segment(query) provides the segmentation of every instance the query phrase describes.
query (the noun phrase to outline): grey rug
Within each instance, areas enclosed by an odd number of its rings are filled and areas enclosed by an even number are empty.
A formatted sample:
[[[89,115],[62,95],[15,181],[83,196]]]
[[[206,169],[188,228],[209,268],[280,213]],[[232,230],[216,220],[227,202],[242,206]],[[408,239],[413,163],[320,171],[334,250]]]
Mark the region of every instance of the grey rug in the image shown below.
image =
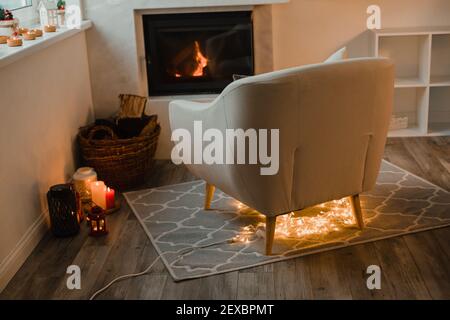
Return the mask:
[[[335,201],[296,213],[278,218],[273,256],[264,256],[264,217],[225,194],[217,189],[212,206],[214,211],[203,211],[204,193],[204,181],[198,181],[126,193],[125,197],[133,210],[173,278],[177,281],[207,276],[251,267],[320,252],[450,225],[450,193],[390,163],[383,161],[376,187],[372,191],[361,196],[366,228],[361,231],[356,228],[346,201]]]

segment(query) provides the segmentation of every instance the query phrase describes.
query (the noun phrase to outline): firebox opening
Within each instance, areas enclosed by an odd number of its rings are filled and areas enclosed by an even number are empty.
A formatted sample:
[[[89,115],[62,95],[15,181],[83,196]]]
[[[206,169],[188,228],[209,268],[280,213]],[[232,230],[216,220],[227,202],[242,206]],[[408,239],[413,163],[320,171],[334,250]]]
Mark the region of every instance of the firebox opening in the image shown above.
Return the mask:
[[[253,46],[253,29],[251,12],[223,12],[216,13],[175,14],[163,15],[147,15],[143,17],[147,62],[147,69],[149,93],[151,96],[173,94],[206,93],[220,93],[232,80],[233,74],[254,75]]]

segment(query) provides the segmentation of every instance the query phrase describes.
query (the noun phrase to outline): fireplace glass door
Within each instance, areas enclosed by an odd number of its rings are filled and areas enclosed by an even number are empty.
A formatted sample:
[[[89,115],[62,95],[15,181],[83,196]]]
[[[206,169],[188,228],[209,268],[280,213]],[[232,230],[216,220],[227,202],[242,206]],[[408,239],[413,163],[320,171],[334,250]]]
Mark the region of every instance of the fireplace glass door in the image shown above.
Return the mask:
[[[143,17],[146,52],[148,84],[150,96],[201,93],[219,93],[232,81],[234,74],[245,75],[254,75],[253,40],[253,28],[251,12],[221,12],[219,13],[203,13],[183,14],[147,15]]]

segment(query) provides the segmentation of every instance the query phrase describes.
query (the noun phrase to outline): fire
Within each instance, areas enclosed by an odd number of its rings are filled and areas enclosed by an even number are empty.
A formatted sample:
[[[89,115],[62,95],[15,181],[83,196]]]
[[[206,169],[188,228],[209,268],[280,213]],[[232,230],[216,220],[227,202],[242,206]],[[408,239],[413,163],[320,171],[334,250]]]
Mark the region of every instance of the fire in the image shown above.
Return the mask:
[[[199,43],[198,41],[195,41],[195,48],[194,46],[195,54],[195,60],[197,64],[197,69],[193,72],[192,76],[197,77],[203,76],[204,75],[204,71],[203,70],[208,64],[208,59],[202,54]]]
[[[209,62],[207,57],[202,53],[200,43],[196,40],[178,52],[173,58],[169,66],[168,73],[177,78],[201,77],[206,75],[206,71],[204,70],[208,65]]]

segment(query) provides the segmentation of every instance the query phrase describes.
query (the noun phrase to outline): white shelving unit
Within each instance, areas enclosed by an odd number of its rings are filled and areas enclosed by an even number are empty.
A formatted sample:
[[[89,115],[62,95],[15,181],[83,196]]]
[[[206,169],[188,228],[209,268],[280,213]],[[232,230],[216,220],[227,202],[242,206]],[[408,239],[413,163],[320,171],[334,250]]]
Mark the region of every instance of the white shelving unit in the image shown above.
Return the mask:
[[[391,58],[396,66],[395,95],[393,117],[408,117],[408,129],[392,130],[389,136],[425,136],[450,135],[450,27],[390,29],[378,30],[369,35],[370,39],[370,55]]]

